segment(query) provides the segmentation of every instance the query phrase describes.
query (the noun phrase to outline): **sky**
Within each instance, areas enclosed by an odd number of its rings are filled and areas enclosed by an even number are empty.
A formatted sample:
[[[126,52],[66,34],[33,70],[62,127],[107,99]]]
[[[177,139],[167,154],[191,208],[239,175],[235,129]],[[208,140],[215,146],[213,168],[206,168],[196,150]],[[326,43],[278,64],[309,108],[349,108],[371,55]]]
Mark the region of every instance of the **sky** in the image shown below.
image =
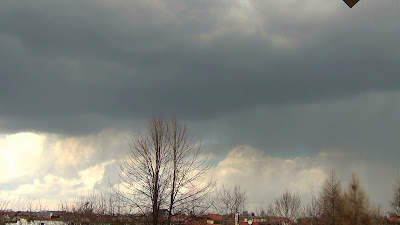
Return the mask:
[[[301,1],[251,0],[134,0],[130,1],[118,0],[36,0],[1,0],[0,6],[0,188],[5,195],[40,199],[51,209],[56,209],[61,200],[66,200],[88,191],[105,188],[118,175],[118,162],[127,153],[130,137],[144,128],[150,115],[162,113],[186,122],[192,135],[205,144],[205,149],[214,163],[209,177],[218,177],[218,184],[232,185],[238,184],[247,190],[249,208],[262,203],[269,203],[286,189],[298,193],[307,202],[313,189],[316,193],[331,170],[335,170],[345,189],[352,172],[357,173],[372,202],[388,210],[395,176],[399,170],[400,122],[400,4],[399,0],[361,0],[351,10],[342,0],[305,0]]]

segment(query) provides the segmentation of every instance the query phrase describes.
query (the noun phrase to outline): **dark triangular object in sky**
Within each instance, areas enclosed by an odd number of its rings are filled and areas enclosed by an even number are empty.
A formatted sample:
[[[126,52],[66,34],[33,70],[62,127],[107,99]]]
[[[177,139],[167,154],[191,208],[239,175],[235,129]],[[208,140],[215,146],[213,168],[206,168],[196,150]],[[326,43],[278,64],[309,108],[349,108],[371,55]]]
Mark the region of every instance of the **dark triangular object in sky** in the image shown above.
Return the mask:
[[[356,4],[358,4],[356,3],[360,0],[342,0],[351,8]]]

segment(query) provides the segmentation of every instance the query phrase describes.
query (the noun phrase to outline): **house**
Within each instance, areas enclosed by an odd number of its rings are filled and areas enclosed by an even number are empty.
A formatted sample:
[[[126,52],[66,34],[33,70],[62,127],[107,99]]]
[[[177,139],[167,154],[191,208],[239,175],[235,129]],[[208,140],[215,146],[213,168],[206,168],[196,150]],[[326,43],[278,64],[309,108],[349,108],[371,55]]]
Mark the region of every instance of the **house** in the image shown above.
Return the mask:
[[[189,216],[185,222],[185,225],[205,225],[209,224],[207,222],[207,216],[197,216],[199,217],[194,216],[190,216],[190,218]]]
[[[398,223],[400,222],[400,216],[393,214],[391,214],[389,218],[389,221],[393,222]]]
[[[23,218],[21,218],[15,223],[7,223],[7,225],[69,225],[66,222],[57,220],[31,220]]]
[[[223,218],[221,215],[215,214],[210,214],[206,215],[207,219],[207,223],[210,224],[220,224],[222,222]]]

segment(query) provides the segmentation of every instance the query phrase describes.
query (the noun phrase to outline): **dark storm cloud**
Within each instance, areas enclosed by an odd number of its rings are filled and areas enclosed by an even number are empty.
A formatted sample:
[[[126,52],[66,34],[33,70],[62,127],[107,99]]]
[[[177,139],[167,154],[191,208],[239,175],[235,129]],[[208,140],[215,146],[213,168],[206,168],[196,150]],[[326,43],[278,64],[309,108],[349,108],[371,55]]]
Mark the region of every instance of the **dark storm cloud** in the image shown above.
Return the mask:
[[[223,143],[231,147],[250,143],[271,155],[282,157],[291,157],[315,155],[323,149],[333,147],[343,148],[347,151],[352,151],[371,160],[388,163],[397,163],[400,142],[397,137],[400,133],[400,120],[397,116],[400,112],[400,93],[371,93],[371,94],[354,97],[343,100],[331,101],[327,103],[319,103],[271,107],[263,106],[227,116],[200,124],[193,124],[192,127],[200,127],[198,133],[202,133],[210,139],[218,139],[219,143]],[[223,145],[218,149],[224,149]]]
[[[258,31],[247,34],[241,30],[247,26],[232,29],[228,27],[234,23],[221,23],[219,18],[228,17],[230,3],[207,1],[202,3],[189,1],[172,3],[136,1],[128,3],[100,1],[1,1],[0,6],[0,116],[3,131],[36,130],[63,132],[90,132],[118,124],[133,118],[145,118],[155,112],[175,114],[185,119],[203,119],[222,118],[227,115],[260,106],[274,107],[285,105],[330,101],[375,91],[398,90],[400,83],[398,61],[400,55],[397,40],[399,30],[394,18],[400,12],[389,3],[380,3],[379,7],[386,10],[376,9],[377,3],[366,1],[351,12],[335,3],[336,16],[323,20],[298,13],[292,16],[280,14],[268,9],[268,3],[252,2],[260,6],[259,15],[267,23],[260,25],[266,33],[267,39]],[[291,39],[295,46],[278,46],[269,39],[268,35]],[[225,29],[229,30],[207,40],[208,35]]]

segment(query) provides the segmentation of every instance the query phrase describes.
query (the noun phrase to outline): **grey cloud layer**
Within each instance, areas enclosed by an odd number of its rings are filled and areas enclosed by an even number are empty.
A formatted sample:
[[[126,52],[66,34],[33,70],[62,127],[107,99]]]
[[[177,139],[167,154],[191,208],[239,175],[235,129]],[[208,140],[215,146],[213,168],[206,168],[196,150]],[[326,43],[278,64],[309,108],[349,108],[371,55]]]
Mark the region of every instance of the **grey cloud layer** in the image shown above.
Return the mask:
[[[317,13],[321,4],[312,0],[308,0],[306,4],[317,5],[308,9],[292,5],[253,1],[243,6],[241,1],[178,1],[168,4],[162,1],[135,1],[129,2],[83,1],[1,1],[0,6],[0,57],[2,64],[0,68],[0,119],[4,121],[1,130],[12,131],[29,129],[62,132],[90,132],[120,123],[131,118],[144,118],[155,112],[175,114],[185,119],[209,119],[260,106],[274,107],[281,105],[321,102],[366,93],[372,90],[398,90],[400,83],[398,61],[400,55],[397,39],[399,32],[394,16],[400,12],[388,2],[378,4],[367,0],[350,13],[340,3],[329,3],[331,8],[322,8],[327,15]]]
[[[393,93],[374,93],[326,103],[317,103],[276,107],[272,109],[267,107],[260,107],[212,121],[201,125],[203,132],[211,138],[216,137],[223,143],[229,143],[233,146],[249,143],[262,149],[273,155],[299,156],[314,154],[327,147],[338,147],[367,155],[376,159],[390,161],[396,164],[400,143],[397,137],[400,133],[400,120],[397,116],[400,112],[400,97],[399,92]]]

